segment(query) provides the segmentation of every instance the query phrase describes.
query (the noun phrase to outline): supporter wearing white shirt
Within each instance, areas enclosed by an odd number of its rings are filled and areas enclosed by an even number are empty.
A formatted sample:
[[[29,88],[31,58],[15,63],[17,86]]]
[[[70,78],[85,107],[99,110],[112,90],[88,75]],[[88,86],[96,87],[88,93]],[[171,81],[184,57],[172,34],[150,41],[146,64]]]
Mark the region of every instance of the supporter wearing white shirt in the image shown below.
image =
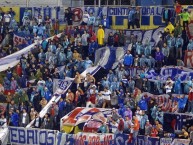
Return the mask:
[[[173,86],[174,82],[171,78],[172,77],[168,77],[166,81],[166,85],[167,84],[170,82]]]
[[[22,127],[26,127],[29,122],[29,116],[26,111],[26,109],[23,109],[23,113],[21,115],[21,123],[20,123]]]
[[[104,101],[103,108],[108,107],[110,107],[111,93],[111,92],[108,88],[104,88],[104,91],[102,93]]]
[[[40,25],[43,21],[41,14],[38,18],[38,25]]]
[[[84,15],[83,13],[83,18],[82,25],[87,25],[89,20],[89,16],[90,17],[87,11],[85,11]]]
[[[173,86],[174,85],[170,82],[165,85],[166,94],[171,94]]]
[[[4,20],[6,24],[9,24],[11,20],[11,16],[7,11],[4,15]]]
[[[0,127],[7,127],[7,120],[4,115],[1,115],[0,122]]]
[[[37,84],[40,85],[45,86],[45,82],[41,77]]]
[[[137,107],[137,109],[135,113],[136,116],[139,122],[141,121],[142,115],[141,117],[142,113],[142,110],[140,110],[140,107]]]

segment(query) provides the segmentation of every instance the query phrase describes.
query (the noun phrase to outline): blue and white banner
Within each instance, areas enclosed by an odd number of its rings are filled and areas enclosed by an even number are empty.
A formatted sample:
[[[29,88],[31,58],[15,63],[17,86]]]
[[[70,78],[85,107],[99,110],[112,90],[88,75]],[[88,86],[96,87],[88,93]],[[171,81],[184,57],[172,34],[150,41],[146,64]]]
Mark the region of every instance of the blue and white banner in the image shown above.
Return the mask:
[[[175,80],[175,78],[180,78],[181,82],[187,82],[185,81],[193,79],[193,70],[191,69],[190,69],[183,67],[167,66],[163,67],[162,68],[160,74],[157,74],[154,69],[147,71],[147,75],[146,76],[150,81],[154,81],[159,79],[159,80],[165,82],[169,76],[170,78],[171,76],[172,80]]]
[[[11,127],[9,128],[10,138],[10,142],[11,144],[15,144],[32,145],[54,145],[56,141],[56,137],[57,131],[53,130],[38,129],[34,129],[32,128],[28,129],[20,127]]]
[[[160,141],[160,145],[171,145],[172,141],[172,138],[161,138]]]
[[[9,137],[9,129],[6,127],[1,127],[0,130],[0,142],[2,145],[6,145],[8,143]]]
[[[113,134],[107,134],[88,133],[68,134],[63,133],[53,130],[37,129],[31,128],[13,127],[9,127],[9,139],[11,144],[15,144],[36,145],[86,145],[96,144],[111,145],[124,145],[122,144],[130,145],[134,145],[134,140],[130,141],[129,136],[128,134],[117,134],[116,136]],[[166,139],[168,138],[153,138],[145,136],[138,136],[136,141],[137,145],[159,145],[161,139],[162,145],[165,143],[164,145],[171,145],[171,140]],[[185,140],[186,139],[175,139],[172,141],[172,145],[187,145],[191,142],[190,141],[189,139]]]
[[[102,48],[101,48],[97,50],[96,49],[95,56],[95,65],[100,65],[100,66],[105,68],[107,69],[111,69],[113,67],[114,69],[119,62],[120,62],[123,57],[125,53],[125,51],[123,47],[113,48],[115,47],[104,47]]]
[[[7,70],[10,66],[11,68],[15,66],[19,63],[20,58],[22,54],[27,55],[29,50],[30,52],[34,47],[36,45],[41,43],[41,40],[38,40],[36,41],[32,44],[28,46],[23,49],[21,49],[21,50],[14,53],[5,57],[0,59],[0,72]],[[54,35],[53,37],[48,38],[45,40],[52,39],[53,39]],[[60,37],[61,34],[56,35],[59,37]]]
[[[53,92],[56,92],[57,89],[66,90],[66,88],[70,85],[71,85],[74,80],[74,78],[65,77],[67,78],[63,79],[54,79],[53,82]]]
[[[174,139],[171,145],[189,145],[190,141],[190,139]]]

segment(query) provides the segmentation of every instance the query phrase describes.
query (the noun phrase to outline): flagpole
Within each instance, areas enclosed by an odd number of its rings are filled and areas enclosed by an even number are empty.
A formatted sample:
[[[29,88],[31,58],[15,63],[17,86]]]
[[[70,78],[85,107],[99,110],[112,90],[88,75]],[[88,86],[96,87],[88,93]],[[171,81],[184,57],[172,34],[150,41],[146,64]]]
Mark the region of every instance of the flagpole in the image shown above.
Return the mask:
[[[98,7],[101,7],[101,0],[99,0],[98,3]]]

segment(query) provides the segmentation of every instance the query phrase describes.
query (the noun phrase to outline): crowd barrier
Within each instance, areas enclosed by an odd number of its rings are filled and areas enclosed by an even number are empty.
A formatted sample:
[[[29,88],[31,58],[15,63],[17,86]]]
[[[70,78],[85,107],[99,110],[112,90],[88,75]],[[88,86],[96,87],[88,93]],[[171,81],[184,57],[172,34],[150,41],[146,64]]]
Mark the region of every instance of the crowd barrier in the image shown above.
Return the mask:
[[[72,145],[134,145],[135,142],[139,145],[189,145],[190,141],[190,140],[181,139],[161,138],[155,138],[144,136],[139,136],[138,135],[137,140],[130,139],[130,136],[127,134],[116,134],[118,135],[113,134],[105,133],[107,134],[87,133],[67,134],[63,133],[53,130],[37,129],[31,128],[11,127],[9,129],[9,140],[10,144],[15,144],[36,145],[67,145],[65,144]]]

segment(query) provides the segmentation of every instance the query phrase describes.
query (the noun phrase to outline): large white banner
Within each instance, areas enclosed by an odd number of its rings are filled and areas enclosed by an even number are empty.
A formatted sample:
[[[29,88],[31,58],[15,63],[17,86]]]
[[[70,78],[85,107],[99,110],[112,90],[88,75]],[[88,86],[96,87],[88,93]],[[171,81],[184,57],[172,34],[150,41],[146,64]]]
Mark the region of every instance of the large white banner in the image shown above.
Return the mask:
[[[10,142],[11,144],[24,145],[54,145],[56,141],[56,135],[58,131],[53,130],[39,129],[34,129],[32,128],[28,129],[20,127],[11,127],[9,128]]]
[[[189,145],[190,141],[189,139],[174,139],[171,145]]]

